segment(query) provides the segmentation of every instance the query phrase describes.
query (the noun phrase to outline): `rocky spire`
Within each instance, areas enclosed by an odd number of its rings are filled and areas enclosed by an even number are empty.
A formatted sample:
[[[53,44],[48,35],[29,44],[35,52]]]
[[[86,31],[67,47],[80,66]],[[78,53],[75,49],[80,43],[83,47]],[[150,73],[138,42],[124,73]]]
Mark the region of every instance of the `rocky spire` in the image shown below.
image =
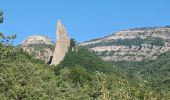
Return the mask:
[[[53,56],[53,58],[51,64],[53,65],[57,65],[58,64],[64,59],[65,55],[68,51],[68,49],[70,45],[70,40],[67,34],[67,32],[63,26],[62,25],[61,21],[59,19],[57,26],[57,32],[56,33],[57,37],[55,50]]]
[[[62,25],[61,20],[58,20],[57,27],[57,29],[62,29]]]

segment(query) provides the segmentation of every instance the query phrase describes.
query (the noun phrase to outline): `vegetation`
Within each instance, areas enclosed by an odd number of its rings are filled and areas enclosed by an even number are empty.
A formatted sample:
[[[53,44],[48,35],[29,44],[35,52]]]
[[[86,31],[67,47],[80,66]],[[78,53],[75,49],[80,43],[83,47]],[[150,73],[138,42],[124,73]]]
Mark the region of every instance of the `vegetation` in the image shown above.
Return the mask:
[[[165,52],[167,53],[162,54],[155,60],[148,60],[146,59],[140,62],[130,62],[126,61],[112,62],[116,67],[117,65],[117,71],[118,69],[120,73],[127,73],[128,78],[132,80],[130,81],[139,81],[137,82],[143,84],[149,88],[150,88],[154,91],[160,94],[160,95],[163,99],[164,100],[169,100],[170,98],[170,66],[170,52]]]
[[[46,48],[49,48],[50,50],[54,50],[55,46],[54,48],[54,45],[44,44],[30,44],[26,46],[28,47],[32,48],[30,47],[34,48],[35,51],[40,51]]]
[[[8,46],[12,45],[12,42],[13,44],[15,37],[16,39],[16,37],[15,33],[14,35],[6,36],[2,33],[0,31],[0,46],[5,45],[3,46]],[[0,24],[3,23],[3,13],[4,12],[0,11]]]
[[[66,55],[64,59],[57,67],[60,68],[69,67],[69,66],[71,67],[77,65],[79,65],[85,67],[87,70],[92,71],[110,72],[112,72],[115,70],[111,67],[113,67],[112,65],[105,63],[107,62],[102,61],[102,59],[98,57],[94,54],[88,51],[87,49],[83,48],[78,48],[80,49],[76,52],[72,51],[71,48],[70,48],[68,53]]]
[[[0,74],[1,78],[0,79],[0,99],[4,100],[8,100],[15,99],[20,100],[24,99],[29,100],[35,99],[54,100],[83,100],[81,99],[90,100],[107,100],[114,99],[121,100],[140,99],[138,100],[147,99],[158,98],[160,97],[150,90],[145,89],[144,87],[134,82],[127,80],[125,73],[121,75],[116,72],[116,70],[111,65],[103,61],[99,58],[93,54],[89,52],[86,49],[80,48],[77,52],[70,50],[61,64],[57,66],[50,66],[46,64],[39,60],[33,59],[30,55],[26,53],[21,49],[16,47],[2,45],[1,47],[0,56],[2,59],[0,59],[0,70],[1,68]]]
[[[3,13],[4,12],[0,11],[0,23],[4,22],[3,21]]]
[[[46,64],[40,60],[34,59],[32,56],[25,52],[20,48],[12,46],[12,42],[15,37],[14,35],[9,38],[1,33],[0,50],[0,99],[3,100],[169,100],[169,67],[170,53],[161,55],[159,60],[150,62],[145,62],[144,65],[138,65],[143,67],[147,69],[140,70],[136,75],[138,76],[141,75],[140,78],[147,80],[145,81],[136,79],[136,80],[129,79],[129,73],[126,73],[126,70],[120,70],[120,68],[116,66],[124,66],[117,63],[115,67],[108,63],[103,61],[95,55],[87,50],[79,47],[77,51],[72,51],[70,48],[63,61],[57,66],[50,66]],[[153,88],[159,85],[164,85],[160,88]],[[130,72],[137,72],[136,68],[135,70]],[[145,77],[147,76],[152,78]],[[41,48],[41,46],[38,47]]]
[[[104,46],[119,45],[127,46],[131,47],[133,45],[137,46],[141,46],[141,44],[146,44],[159,46],[163,46],[165,44],[163,39],[161,38],[149,38],[145,39],[139,38],[135,38],[133,39],[120,39],[106,42],[104,41],[98,43],[86,45],[86,46],[84,47],[89,48],[100,46]]]
[[[18,45],[17,47],[23,48],[25,50],[34,58],[44,60],[46,62],[50,61],[49,60],[49,57],[54,50],[54,45],[44,44],[31,44],[27,45]]]
[[[76,40],[72,38],[71,40],[70,38],[70,47],[73,48],[76,46]]]

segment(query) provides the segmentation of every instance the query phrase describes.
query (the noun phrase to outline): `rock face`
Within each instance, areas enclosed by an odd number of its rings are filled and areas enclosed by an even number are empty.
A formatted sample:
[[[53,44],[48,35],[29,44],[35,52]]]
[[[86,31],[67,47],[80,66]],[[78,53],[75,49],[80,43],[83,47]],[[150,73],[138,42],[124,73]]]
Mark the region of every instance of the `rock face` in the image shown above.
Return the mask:
[[[65,29],[62,25],[61,21],[59,19],[57,26],[57,30],[56,34],[57,36],[56,45],[52,60],[51,65],[57,65],[58,64],[63,60],[65,56],[68,51],[68,49],[70,45],[70,40]]]
[[[165,26],[167,27],[149,27],[132,29],[121,31],[115,33],[106,37],[92,40],[85,42],[79,44],[89,49],[93,52],[94,52],[104,60],[109,61],[119,61],[123,60],[128,61],[140,61],[144,59],[156,59],[158,55],[159,55],[170,50],[170,26]]]
[[[34,35],[30,36],[21,43],[21,45],[26,46],[26,45],[35,44],[43,44],[54,45],[53,41],[46,36],[38,35]]]
[[[31,36],[26,39],[19,45],[19,46],[24,49],[23,50],[27,52],[35,58],[38,59],[40,59],[46,62],[47,63],[51,63],[51,65],[56,65],[58,64],[64,59],[65,55],[68,51],[68,49],[70,45],[70,40],[65,29],[62,25],[61,21],[58,21],[57,27],[57,31],[56,33],[57,37],[56,46],[55,43],[53,41],[46,36],[39,35],[35,35]]]
[[[54,50],[54,43],[51,39],[46,36],[38,35],[35,35],[31,36],[24,40],[20,45],[20,46],[23,50],[27,52],[34,57],[34,58],[44,60],[42,61],[48,62],[50,58],[51,55],[52,57]]]

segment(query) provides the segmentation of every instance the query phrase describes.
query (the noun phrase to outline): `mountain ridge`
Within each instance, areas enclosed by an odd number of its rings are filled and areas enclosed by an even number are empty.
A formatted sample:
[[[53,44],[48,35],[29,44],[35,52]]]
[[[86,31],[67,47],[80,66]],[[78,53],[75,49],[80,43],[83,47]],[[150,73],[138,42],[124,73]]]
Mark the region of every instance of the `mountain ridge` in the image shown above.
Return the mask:
[[[59,65],[55,66],[50,66],[39,60],[36,60],[19,48],[5,46],[1,48],[5,51],[9,51],[7,53],[5,52],[0,53],[4,59],[0,60],[2,71],[2,76],[4,76],[2,79],[1,98],[6,99],[12,99],[10,98],[19,99],[30,99],[34,98],[47,99],[63,99],[63,98],[67,100],[71,99],[75,100],[77,98],[81,100],[83,99],[92,100],[96,99],[103,100],[117,99],[128,100],[134,99],[135,100],[154,100],[168,100],[169,96],[169,67],[169,53],[162,56],[158,61],[154,60],[148,63],[143,64],[143,62],[139,63],[143,65],[133,66],[135,68],[129,68],[132,67],[126,64],[124,64],[128,67],[127,70],[124,67],[122,71],[120,67],[126,62],[121,63],[117,63],[117,67],[113,62],[109,63],[104,61],[88,50],[84,48],[79,47],[77,51],[73,51],[69,47],[69,51]],[[30,44],[26,46],[40,50],[39,52],[43,52],[41,50],[45,50],[44,47],[48,49],[47,44],[41,44],[41,41],[40,44]],[[131,44],[136,44],[130,41],[127,42]],[[165,45],[158,42],[157,46],[158,45]],[[139,70],[142,69],[144,64],[146,69]],[[38,56],[34,53],[38,53],[34,51],[33,55]],[[129,44],[124,43],[128,46]],[[9,80],[11,81],[8,85]],[[133,73],[132,75],[128,73]],[[20,77],[16,79],[19,75]],[[140,66],[140,68],[137,67]]]
[[[170,50],[170,44],[169,46],[170,40],[170,26],[158,27],[154,26],[156,27],[148,27],[136,28],[125,30],[119,31],[111,34],[102,38],[93,39],[85,42],[79,43],[80,46],[88,48],[90,51],[95,53],[104,60],[107,61],[124,61],[122,60],[129,61],[140,61],[144,59],[155,59],[162,53],[166,52]],[[29,43],[30,42],[26,43],[22,42],[21,47],[26,51],[31,54],[36,54],[36,58],[44,60],[48,63],[49,55],[53,55],[54,49],[54,43],[50,42],[50,44],[48,41],[52,41],[48,38],[47,43],[43,40],[42,40],[43,42],[34,43],[34,41]],[[35,45],[37,45],[40,44],[42,48],[44,44],[45,48],[35,52],[34,53]],[[48,45],[52,47],[53,48],[49,49]],[[25,41],[29,39],[28,37],[27,39],[23,41]],[[34,40],[36,38],[34,38],[30,40]],[[47,36],[43,36],[41,37],[45,37]],[[42,55],[41,56],[41,57],[38,56]]]
[[[105,38],[106,37],[112,36],[113,35],[118,32],[122,31],[131,30],[137,30],[146,29],[150,29],[163,28],[170,28],[170,25],[167,25],[163,26],[154,26],[142,27],[130,28],[126,29],[118,30],[114,32],[112,32],[112,33],[105,36],[92,39],[81,42],[79,43],[82,43],[96,40]]]
[[[97,54],[99,56],[104,60],[109,61],[119,61],[123,60],[128,61],[140,61],[144,59],[156,59],[158,55],[164,52],[166,52],[170,50],[170,44],[169,46],[170,40],[170,27],[168,26],[164,26],[166,27],[149,27],[137,28],[119,31],[114,33],[114,34],[109,35],[102,38],[97,39],[93,39],[93,40],[80,43],[79,45],[85,47],[89,49],[93,52]]]

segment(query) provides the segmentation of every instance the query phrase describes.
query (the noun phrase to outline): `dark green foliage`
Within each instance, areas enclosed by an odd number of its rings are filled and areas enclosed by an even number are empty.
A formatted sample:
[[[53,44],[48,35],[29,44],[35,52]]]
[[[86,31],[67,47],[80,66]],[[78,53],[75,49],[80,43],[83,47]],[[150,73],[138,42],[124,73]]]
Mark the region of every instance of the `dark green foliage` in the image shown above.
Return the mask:
[[[106,41],[98,42],[100,43],[90,44],[85,46],[86,48],[90,48],[100,46],[107,46],[118,45],[122,45],[131,47],[133,45],[137,46],[141,46],[141,44],[146,44],[159,46],[163,46],[164,44],[164,40],[161,38],[149,38],[145,39],[139,38],[135,38],[133,39],[121,39],[110,41],[104,42]]]
[[[51,96],[48,94],[53,92],[54,90],[47,90],[52,86],[54,86],[49,82],[53,82],[49,80],[54,80],[57,78],[53,72],[53,71],[47,68],[45,64],[41,63],[41,61],[32,59],[28,54],[24,52],[20,49],[15,48],[11,47],[1,47],[1,50],[4,49],[4,51],[9,51],[7,52],[0,51],[2,59],[0,59],[0,70],[1,68],[0,76],[1,74],[0,82],[1,86],[0,84],[0,99],[4,100],[6,99],[10,100],[13,99],[31,99],[35,98],[39,99],[46,98],[51,98],[52,100],[52,94]],[[57,84],[57,81],[54,83]],[[48,86],[50,84],[51,86]]]
[[[26,46],[31,47],[32,47],[36,50],[34,51],[40,51],[46,48],[50,48],[48,49],[53,50],[55,49],[55,46],[54,45],[42,44],[30,44]]]
[[[161,38],[153,38],[149,39],[150,38],[144,40],[146,41],[143,41],[147,44],[159,46],[163,46],[165,44],[163,39]]]
[[[45,49],[48,49],[54,51],[55,47],[54,45],[42,44],[31,44],[26,46],[28,47],[26,48],[34,48],[34,52],[31,52],[31,55],[34,56],[36,56],[33,54],[37,54],[35,53],[38,51],[42,53],[45,53]]]
[[[57,68],[60,66],[50,66],[46,64],[39,60],[34,59],[29,55],[19,48],[6,46],[1,46],[0,50],[4,49],[0,53],[0,57],[3,57],[3,59],[0,59],[0,99],[4,100],[19,99],[30,100],[34,99],[55,100],[92,100],[97,99],[102,100],[107,99],[109,100],[113,98],[116,99],[127,100],[126,98],[129,93],[133,93],[132,97],[128,97],[128,99],[138,99],[142,97],[148,96],[148,98],[153,98],[157,93],[149,93],[152,92],[140,86],[136,83],[132,83],[126,79],[126,76],[122,75],[115,74],[115,70],[113,66],[111,66],[105,62],[98,58],[93,54],[89,52],[85,49],[81,48],[76,52],[69,52],[63,63],[62,67],[64,68],[58,70],[59,74],[55,76],[55,72],[53,68]],[[149,95],[144,95],[143,93],[151,94]],[[9,52],[3,52],[7,50]]]
[[[89,99],[93,99],[93,94],[97,92],[101,87],[99,84],[102,79],[98,80],[96,77],[92,77],[96,74],[90,72],[84,67],[77,65],[70,67],[65,68],[60,70],[60,74],[56,76],[53,70],[52,66],[45,64],[39,60],[34,59],[26,53],[22,51],[22,49],[11,47],[4,47],[4,46],[0,48],[5,50],[3,51],[10,51],[6,53],[6,52],[1,51],[0,56],[4,58],[0,60],[0,76],[1,74],[0,83],[0,99],[5,100],[5,99],[9,100],[14,99],[30,99],[28,100],[37,99],[54,100],[58,99],[61,100],[65,99],[68,100],[72,99],[75,100]],[[93,84],[97,79],[99,83],[95,83],[93,86]],[[98,98],[100,97],[96,97],[94,98]],[[98,85],[97,87],[95,86]]]
[[[113,66],[105,62],[100,58],[98,57],[94,54],[88,51],[87,49],[83,48],[79,48],[77,52],[74,52],[70,50],[69,51],[66,55],[64,59],[58,66],[58,67],[62,68],[72,66],[79,65],[84,67],[88,70],[91,71],[95,71],[110,72],[114,72],[114,69],[112,68]]]
[[[140,70],[140,74],[141,74],[143,78],[147,80],[149,84],[150,85],[154,88],[164,92],[166,92],[170,90],[170,80],[169,82],[170,78],[170,52],[166,52],[168,53],[161,54],[158,60],[152,62],[148,64],[144,65],[145,69]],[[147,76],[149,77],[146,77]]]
[[[162,54],[155,60],[149,60],[145,59],[144,61],[138,62],[132,62],[124,61],[116,62],[112,62],[117,68],[121,73],[127,73],[128,77],[133,81],[137,81],[142,84],[146,84],[144,85],[148,87],[146,88],[150,88],[154,91],[162,95],[162,98],[170,98],[170,94],[168,94],[170,89],[170,56],[170,52],[165,52],[167,53]],[[167,100],[169,99],[164,99]]]
[[[69,77],[73,82],[74,83],[76,84],[74,85],[80,85],[78,84],[82,85],[86,83],[90,83],[91,80],[92,82],[92,77],[90,77],[94,74],[91,74],[87,71],[88,70],[83,67],[78,65],[76,65],[72,67],[69,67],[70,72]]]
[[[136,39],[119,39],[115,41],[109,43],[106,45],[113,45],[111,44],[120,45],[130,46],[133,45],[140,46],[142,43],[143,42],[142,39],[138,38],[134,38]]]
[[[104,50],[106,51],[103,51],[97,54],[100,56],[101,56],[105,57],[109,55],[109,51],[108,50]]]
[[[70,47],[73,48],[76,46],[76,40],[72,38],[71,40],[70,38]]]
[[[76,40],[72,38],[71,40],[70,38],[70,46],[71,50],[76,52],[77,50],[77,45]]]
[[[4,23],[3,22],[4,17],[3,19],[3,13],[4,12],[0,11],[0,23]]]
[[[143,85],[139,84],[135,81],[132,81],[127,78],[127,74],[121,73],[121,75],[117,73],[116,67],[109,64],[103,61],[95,55],[87,50],[83,48],[79,48],[76,52],[70,49],[63,61],[57,66],[50,66],[46,64],[40,60],[35,59],[27,53],[22,50],[22,49],[15,47],[7,45],[7,43],[3,43],[0,47],[0,90],[0,99],[5,100],[65,100],[112,100],[110,99],[117,100],[115,99],[122,100],[141,100],[145,99],[147,100],[151,100],[155,98],[159,100],[163,98],[158,93],[147,87]],[[43,49],[41,44],[40,46],[37,46],[37,49]],[[167,79],[165,82],[169,82]]]

